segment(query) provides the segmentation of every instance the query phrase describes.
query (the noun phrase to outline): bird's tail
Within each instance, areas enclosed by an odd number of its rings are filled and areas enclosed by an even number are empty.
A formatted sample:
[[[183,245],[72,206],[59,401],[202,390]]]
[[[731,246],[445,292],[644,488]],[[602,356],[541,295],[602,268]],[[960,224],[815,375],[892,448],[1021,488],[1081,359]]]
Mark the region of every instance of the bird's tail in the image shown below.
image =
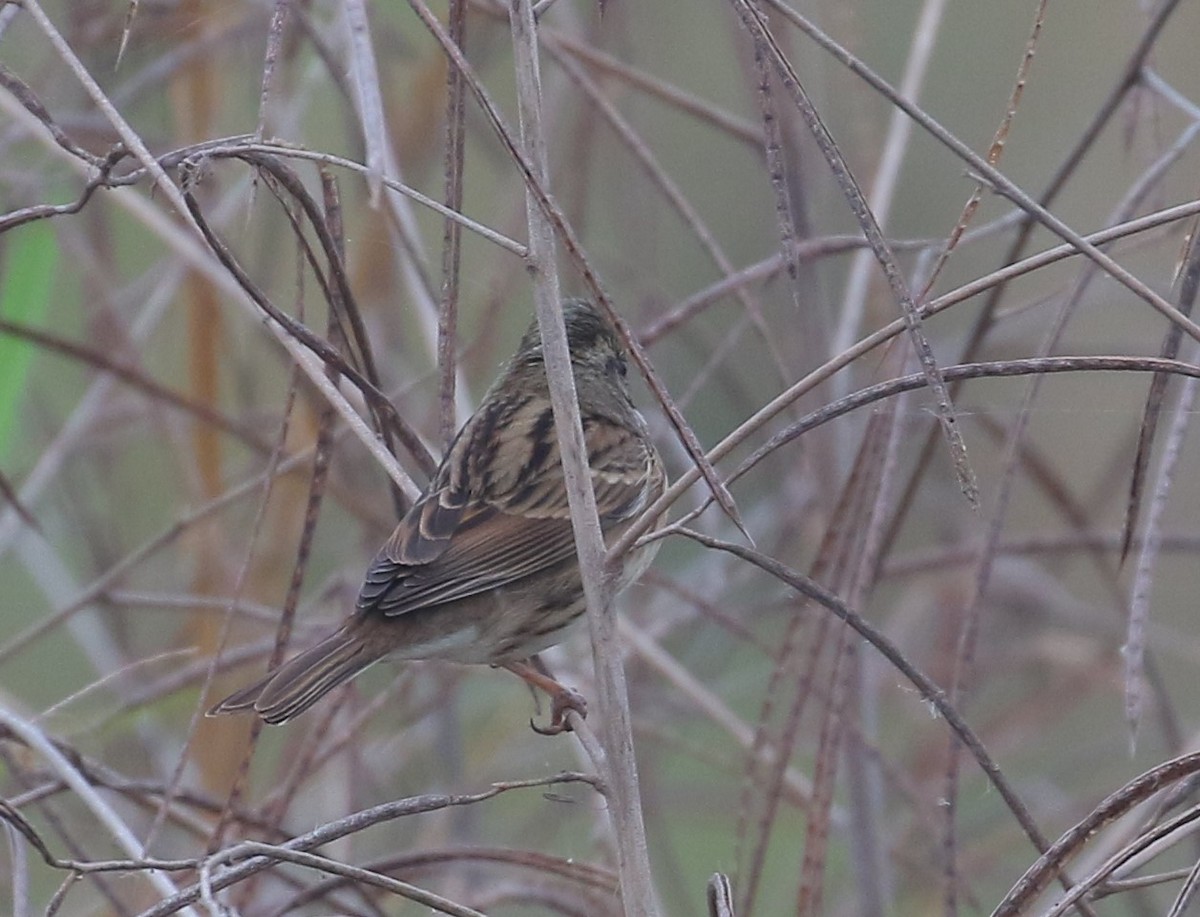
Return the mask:
[[[344,627],[317,645],[297,655],[259,681],[232,694],[206,712],[209,716],[252,711],[269,724],[283,723],[305,711],[328,692],[355,676],[379,659],[380,654],[371,650],[358,634],[348,627]]]

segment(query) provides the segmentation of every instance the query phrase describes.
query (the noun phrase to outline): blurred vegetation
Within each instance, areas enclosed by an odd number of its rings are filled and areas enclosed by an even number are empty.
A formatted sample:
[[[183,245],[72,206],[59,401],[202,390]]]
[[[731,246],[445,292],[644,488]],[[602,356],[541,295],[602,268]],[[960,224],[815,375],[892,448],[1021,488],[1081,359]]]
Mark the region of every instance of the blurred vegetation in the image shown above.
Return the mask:
[[[776,446],[730,485],[756,552],[820,584],[879,632],[875,645],[746,554],[747,538],[713,505],[668,538],[652,571],[622,599],[622,626],[651,863],[663,914],[702,914],[709,875],[729,874],[738,915],[991,913],[1040,852],[946,716],[968,725],[1048,843],[1147,770],[1167,767],[1157,796],[1130,790],[1077,848],[1064,885],[1078,882],[1172,817],[1193,815],[1200,633],[1195,613],[1200,461],[1188,435],[1197,345],[1147,300],[1190,311],[1200,260],[1189,244],[1197,211],[1200,4],[857,2],[679,4],[558,0],[539,19],[552,192],[599,279],[703,445],[710,449],[786,389],[796,396],[716,464],[722,476],[804,415],[868,386],[920,372],[910,337],[901,333],[808,386],[796,384],[902,313],[769,50],[755,43],[738,10],[759,9],[891,242],[897,271],[922,305],[1064,241],[1042,218],[1021,241],[1028,215],[991,179],[940,273],[930,275],[981,174],[798,27],[797,11],[1038,201],[1057,183],[1047,211],[1083,235],[1173,207],[1181,209],[1102,248],[1147,289],[1139,292],[1080,254],[1018,270],[920,322],[938,365],[1077,356],[1072,372],[1004,378],[991,366],[949,389],[981,499],[975,509],[961,492],[929,387],[886,393]],[[26,1],[0,6],[0,815],[9,827],[0,878],[0,913],[138,914],[255,853],[241,841],[284,842],[389,800],[454,795],[322,845],[319,852],[493,915],[620,913],[612,839],[599,790],[577,774],[594,769],[573,738],[543,739],[527,729],[535,702],[507,673],[430,663],[378,667],[290,726],[260,730],[244,719],[203,719],[207,705],[263,672],[286,620],[292,648],[308,644],[349,614],[365,566],[396,520],[388,476],[296,354],[129,147],[137,136],[273,305],[362,367],[346,311],[360,316],[386,396],[435,458],[509,355],[533,308],[522,254],[464,227],[458,268],[445,263],[446,218],[392,189],[372,194],[373,168],[436,201],[453,200],[448,128],[462,128],[461,213],[523,246],[527,231],[522,177],[470,91],[455,117],[447,57],[409,3],[366,4],[368,32],[355,39],[348,17],[362,2],[145,0],[134,4]],[[332,877],[331,866],[275,865],[213,894],[240,914],[426,914],[399,889]],[[1182,914],[1197,853],[1179,830],[1141,862],[1087,884],[1094,914]],[[510,126],[518,124],[507,7],[468,0],[432,7],[443,23],[459,10],[466,58]],[[321,281],[331,270],[297,192],[248,159],[253,142],[296,177],[342,245],[353,303],[333,309]],[[546,656],[557,676],[591,694],[591,657],[586,628]],[[673,478],[693,465],[650,390],[638,393]],[[946,693],[942,710],[877,647],[885,643]],[[1179,359],[1153,399],[1145,358]],[[564,245],[564,289],[595,295]],[[452,365],[438,352],[438,322],[456,316]],[[698,483],[670,511],[676,521],[708,498]],[[1047,913],[1064,886],[1053,883],[1021,913]],[[95,810],[101,802],[137,842],[132,852]],[[395,458],[420,487],[421,459],[401,444]],[[122,858],[125,871],[80,873],[84,862]],[[1129,357],[1122,371],[1097,372],[1089,357]],[[343,378],[337,388],[364,418],[366,402]],[[45,864],[36,845],[71,863]]]

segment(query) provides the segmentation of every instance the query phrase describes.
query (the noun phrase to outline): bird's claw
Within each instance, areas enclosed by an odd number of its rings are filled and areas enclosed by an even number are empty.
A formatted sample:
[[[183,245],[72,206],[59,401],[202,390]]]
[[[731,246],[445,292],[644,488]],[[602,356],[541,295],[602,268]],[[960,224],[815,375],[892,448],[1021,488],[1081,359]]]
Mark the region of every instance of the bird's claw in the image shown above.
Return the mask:
[[[551,695],[551,717],[548,726],[538,726],[531,717],[530,724],[531,728],[538,734],[546,736],[552,736],[573,730],[566,713],[574,711],[582,719],[586,718],[587,710],[587,700],[577,691],[571,688],[561,687]]]

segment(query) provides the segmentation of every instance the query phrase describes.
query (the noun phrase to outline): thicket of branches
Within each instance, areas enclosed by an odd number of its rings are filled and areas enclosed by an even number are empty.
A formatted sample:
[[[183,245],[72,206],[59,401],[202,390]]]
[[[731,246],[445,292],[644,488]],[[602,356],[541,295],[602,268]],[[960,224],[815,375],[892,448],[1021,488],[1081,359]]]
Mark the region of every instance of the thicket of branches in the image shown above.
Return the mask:
[[[1196,470],[1190,434],[1197,366],[1197,99],[1197,3],[968,5],[727,0],[707,4],[462,0],[442,4],[220,0],[111,3],[25,0],[0,5],[0,813],[6,832],[0,911],[24,914],[624,914],[1183,914],[1200,876],[1191,830],[1197,816]],[[665,508],[671,520],[654,570],[610,608],[596,519],[576,512],[592,625],[547,655],[557,675],[593,701],[574,733],[549,740],[528,730],[536,701],[508,674],[428,663],[378,667],[284,728],[202,715],[213,701],[334,627],[350,611],[363,571],[536,310],[548,328],[565,293],[588,295],[621,320],[643,380],[638,396],[675,483],[617,555]]]

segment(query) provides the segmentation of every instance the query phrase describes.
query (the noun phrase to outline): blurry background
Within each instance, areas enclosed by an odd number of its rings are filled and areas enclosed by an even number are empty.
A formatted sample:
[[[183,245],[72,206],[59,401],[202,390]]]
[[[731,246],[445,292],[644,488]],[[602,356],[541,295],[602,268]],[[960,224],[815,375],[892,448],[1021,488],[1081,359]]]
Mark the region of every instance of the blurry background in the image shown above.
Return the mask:
[[[199,720],[199,710],[264,671],[284,606],[294,605],[293,647],[329,630],[350,611],[365,566],[396,521],[385,473],[324,401],[131,157],[111,173],[134,178],[71,207],[119,135],[79,78],[84,71],[155,156],[248,134],[360,162],[389,147],[388,175],[439,201],[447,197],[447,57],[407,3],[367,4],[368,32],[353,43],[343,3],[143,0],[135,6],[90,1],[0,6],[0,621],[0,706],[59,739],[153,857],[194,857],[249,836],[276,842],[370,805],[427,792],[467,793],[589,766],[572,739],[534,736],[530,693],[507,673],[430,664],[378,667],[298,721],[254,736],[246,719]],[[1049,375],[1027,411],[1030,378],[971,380],[953,393],[981,501],[976,511],[961,493],[927,388],[856,409],[778,448],[730,486],[756,548],[839,593],[954,699],[1050,840],[1138,773],[1196,746],[1198,465],[1179,380],[1167,386],[1130,554],[1120,563],[1121,534],[1151,376],[1129,373]],[[741,915],[988,913],[1037,855],[1009,810],[909,680],[826,611],[740,559],[674,535],[643,582],[622,598],[634,724],[655,879],[666,914],[702,913],[708,875],[729,872]],[[843,195],[777,74],[762,95],[754,45],[733,4],[558,0],[541,17],[542,73],[553,191],[600,278],[704,446],[711,447],[779,393],[900,314]],[[1009,111],[1013,118],[998,168],[1034,198],[1063,176],[1049,209],[1082,234],[1196,199],[1200,4],[1107,2],[1015,3],[812,0],[793,7],[982,156]],[[388,396],[435,457],[487,387],[533,313],[529,278],[520,255],[464,229],[459,271],[446,270],[444,218],[390,191],[374,204],[362,173],[330,165],[340,189],[347,273]],[[600,795],[583,783],[511,791],[491,801],[388,821],[324,850],[494,914],[614,913],[611,843]],[[880,220],[916,296],[976,186],[974,171],[766,1],[770,26]],[[1157,356],[1170,325],[1144,301],[1077,255],[958,302],[922,324],[940,365],[1056,354]],[[242,161],[199,159],[191,186],[209,223],[273,303],[324,338],[330,310],[279,196]],[[43,757],[0,733],[0,788],[59,856],[98,860],[122,853]],[[11,830],[0,892],[26,913],[140,913],[158,894],[145,880],[98,875],[71,886]],[[523,181],[473,97],[463,100],[462,212],[512,239],[526,239]],[[319,873],[279,867],[224,893],[243,914],[426,912],[380,890],[322,887]],[[926,300],[1062,241],[1041,227],[1014,251],[1020,211],[989,190]],[[917,368],[905,338],[861,356],[758,427],[718,468],[723,474],[806,412]],[[511,36],[502,5],[476,0],[461,6],[465,54],[511,126],[517,124]],[[1177,304],[1190,217],[1167,220],[1105,249],[1154,291]],[[438,315],[449,295],[457,304],[455,409],[439,398]],[[1179,879],[1098,901],[1095,913],[1166,913]],[[591,657],[585,628],[547,657],[560,678],[590,693]],[[691,465],[652,394],[638,394],[673,477]],[[713,506],[689,525],[744,546],[746,538]],[[1120,828],[1094,839],[1075,873],[1130,839]],[[1196,851],[1173,844],[1145,872],[1190,866]],[[316,165],[288,159],[311,196],[323,201]],[[377,119],[354,100],[364,78],[383,106]],[[319,430],[333,438],[311,499]],[[1019,107],[1009,103],[1038,20]],[[674,519],[706,498],[697,485],[671,511]],[[423,466],[401,447],[398,460],[423,485]],[[589,292],[564,257],[564,288]],[[780,200],[796,245],[781,242]]]

